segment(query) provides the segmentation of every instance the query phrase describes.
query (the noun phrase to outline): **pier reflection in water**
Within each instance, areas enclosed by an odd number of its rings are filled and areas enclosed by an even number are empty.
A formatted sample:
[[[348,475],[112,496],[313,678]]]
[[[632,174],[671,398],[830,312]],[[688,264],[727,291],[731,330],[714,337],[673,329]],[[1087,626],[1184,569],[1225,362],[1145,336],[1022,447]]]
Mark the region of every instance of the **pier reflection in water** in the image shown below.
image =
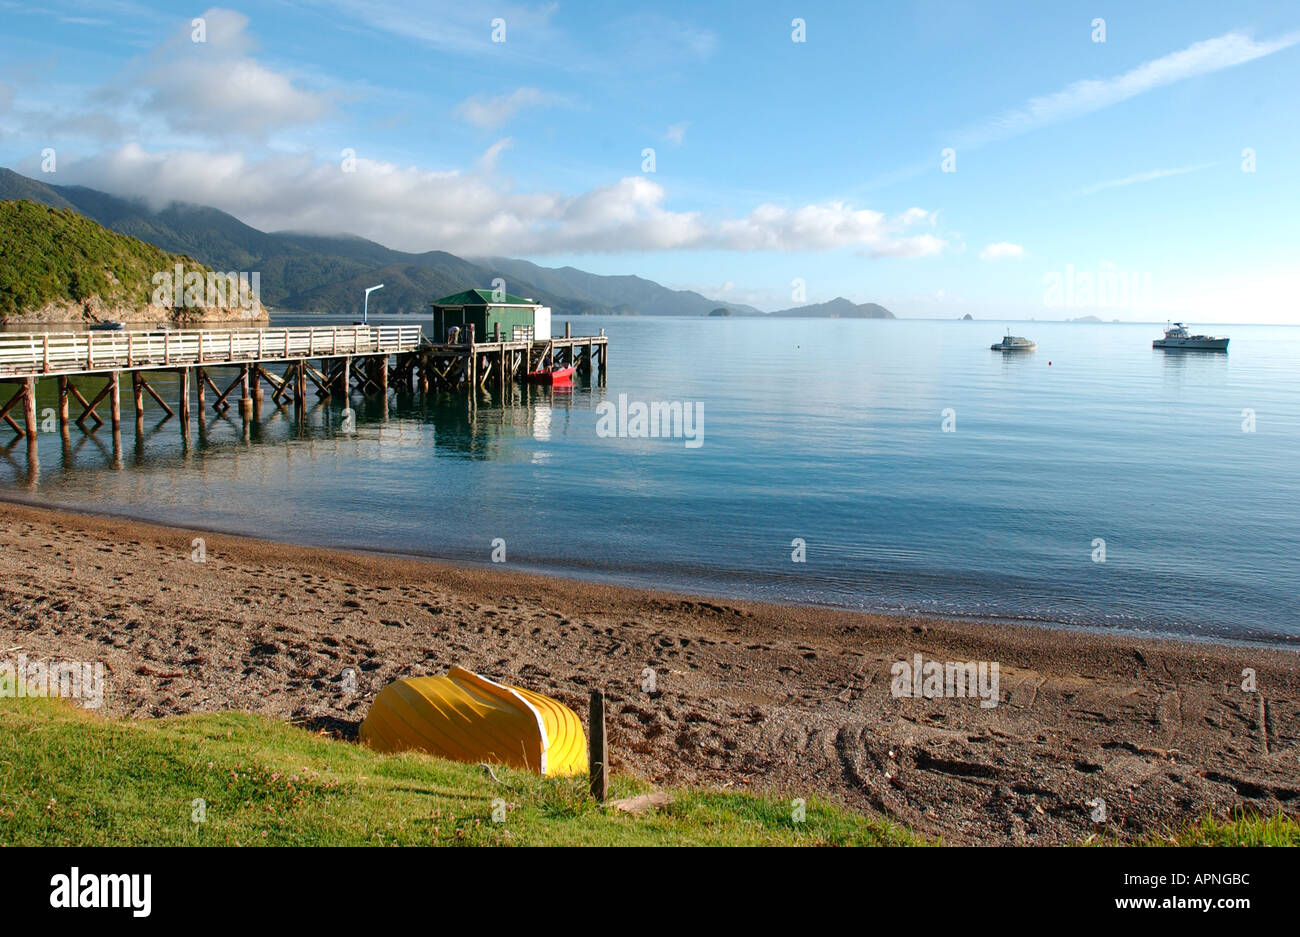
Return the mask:
[[[264,398],[247,420],[232,412],[199,412],[187,433],[177,419],[148,402],[138,411],[129,396],[123,400],[122,429],[115,432],[106,424],[89,431],[60,425],[54,415],[58,393],[52,386],[38,390],[37,414],[40,430],[34,447],[18,434],[0,444],[0,486],[37,495],[49,492],[52,500],[95,508],[94,492],[106,494],[103,507],[154,497],[167,502],[167,493],[209,480],[245,488],[249,515],[263,509],[273,518],[277,508],[257,489],[301,462],[314,463],[366,485],[369,465],[405,460],[420,461],[420,472],[438,456],[473,460],[545,458],[545,453],[517,444],[530,439],[545,442],[568,431],[573,408],[593,409],[593,381],[582,378],[569,387],[509,386],[503,392],[484,390],[472,396],[455,393],[395,393],[385,397],[353,394],[347,404],[337,397],[305,406]],[[179,378],[171,374],[157,374],[152,381],[164,398],[176,396]]]

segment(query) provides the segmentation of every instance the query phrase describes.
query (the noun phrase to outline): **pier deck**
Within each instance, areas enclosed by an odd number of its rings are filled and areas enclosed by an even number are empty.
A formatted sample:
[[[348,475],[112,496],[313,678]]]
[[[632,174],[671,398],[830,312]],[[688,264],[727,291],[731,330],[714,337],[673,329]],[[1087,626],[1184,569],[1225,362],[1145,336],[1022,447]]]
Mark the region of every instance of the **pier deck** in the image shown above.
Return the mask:
[[[604,384],[607,355],[606,336],[572,336],[567,325],[564,338],[529,340],[436,344],[425,341],[420,326],[333,326],[259,329],[33,333],[0,333],[0,382],[18,386],[6,402],[0,394],[0,422],[6,423],[33,448],[37,434],[36,395],[38,380],[51,377],[58,381],[58,426],[65,433],[72,421],[89,433],[105,423],[97,408],[106,402],[114,434],[120,430],[122,377],[128,375],[133,389],[137,430],[142,424],[146,393],[169,418],[179,415],[182,431],[189,435],[192,385],[202,414],[211,390],[213,410],[224,414],[238,390],[239,411],[246,422],[260,415],[264,383],[277,405],[304,406],[309,382],[315,385],[318,398],[347,400],[353,391],[387,400],[390,386],[412,392],[456,391],[468,394],[472,407],[478,394],[523,379],[549,357],[556,366],[575,365],[584,376],[595,372]],[[179,391],[175,409],[148,383],[159,371],[177,374]],[[211,376],[223,368],[237,372],[223,390]],[[82,393],[89,380],[105,382],[92,390]],[[72,419],[71,402],[81,406],[80,415]],[[13,414],[20,405],[25,426]],[[279,374],[270,367],[283,366]]]
[[[0,380],[32,375],[45,376],[87,374],[118,370],[173,368],[186,365],[213,365],[314,359],[414,352],[423,340],[420,326],[355,326],[261,329],[0,334]]]

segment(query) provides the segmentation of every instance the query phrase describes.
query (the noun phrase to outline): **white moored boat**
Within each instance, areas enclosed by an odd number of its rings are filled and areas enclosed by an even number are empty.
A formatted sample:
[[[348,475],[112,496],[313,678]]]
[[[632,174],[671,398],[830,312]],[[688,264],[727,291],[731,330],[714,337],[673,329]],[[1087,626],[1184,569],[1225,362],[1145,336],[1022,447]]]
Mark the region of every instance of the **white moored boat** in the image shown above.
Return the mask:
[[[1153,340],[1152,347],[1158,349],[1174,349],[1220,351],[1226,351],[1229,341],[1228,337],[1217,337],[1202,335],[1192,335],[1183,323],[1174,323],[1165,330],[1164,338]]]
[[[1008,329],[1008,334],[1004,337],[1000,343],[990,346],[991,350],[1006,352],[1011,352],[1032,351],[1036,349],[1036,342],[1024,337],[1012,336]]]

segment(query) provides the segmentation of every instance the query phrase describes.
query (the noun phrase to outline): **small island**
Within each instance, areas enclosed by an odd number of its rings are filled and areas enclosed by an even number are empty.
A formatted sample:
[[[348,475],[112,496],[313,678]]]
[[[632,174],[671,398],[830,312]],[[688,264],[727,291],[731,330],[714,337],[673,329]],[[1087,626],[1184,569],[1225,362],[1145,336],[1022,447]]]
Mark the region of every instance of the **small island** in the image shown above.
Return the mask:
[[[877,318],[890,319],[895,318],[893,313],[881,305],[874,303],[855,304],[842,296],[827,302],[801,306],[770,313],[771,317],[808,318]]]

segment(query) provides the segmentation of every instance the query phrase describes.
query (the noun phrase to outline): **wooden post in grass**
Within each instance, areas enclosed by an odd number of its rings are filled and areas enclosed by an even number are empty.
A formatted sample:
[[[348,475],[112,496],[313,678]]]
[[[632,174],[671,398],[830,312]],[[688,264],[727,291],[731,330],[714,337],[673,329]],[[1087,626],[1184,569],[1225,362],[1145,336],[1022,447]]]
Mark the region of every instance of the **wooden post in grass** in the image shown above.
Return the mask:
[[[589,776],[591,796],[599,803],[605,802],[608,792],[608,752],[605,728],[605,700],[602,690],[592,689],[590,693],[589,724]]]

